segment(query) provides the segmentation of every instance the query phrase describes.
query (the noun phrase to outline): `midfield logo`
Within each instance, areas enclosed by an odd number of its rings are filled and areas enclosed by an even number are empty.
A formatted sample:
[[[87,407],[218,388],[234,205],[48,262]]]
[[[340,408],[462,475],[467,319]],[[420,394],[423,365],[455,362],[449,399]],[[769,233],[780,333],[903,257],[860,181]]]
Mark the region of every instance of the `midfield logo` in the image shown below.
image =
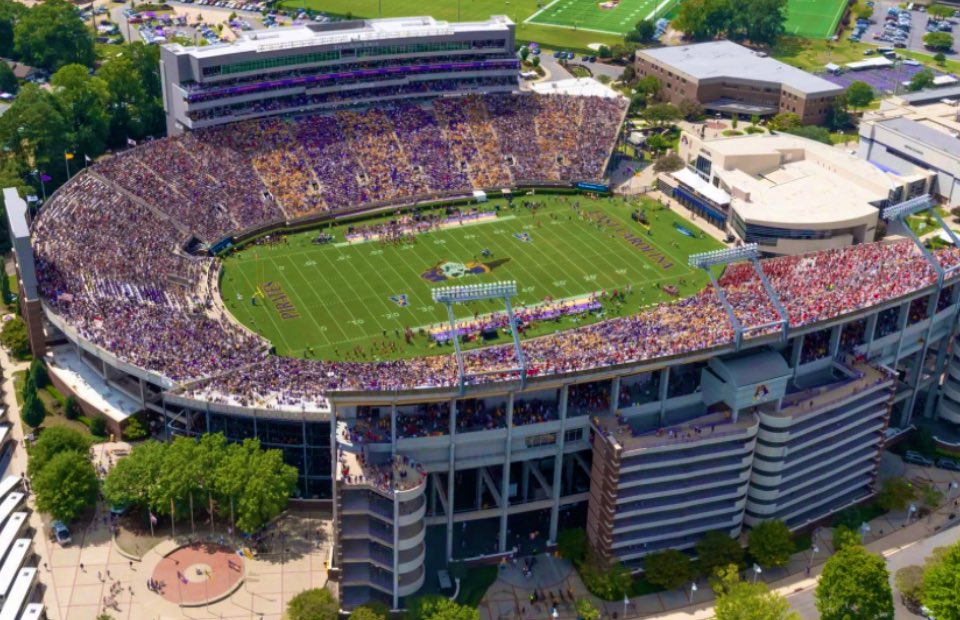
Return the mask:
[[[485,262],[470,262],[464,263],[445,261],[439,263],[421,274],[421,278],[429,282],[437,283],[455,279],[470,275],[480,275],[492,272],[496,268],[509,261],[509,257]]]

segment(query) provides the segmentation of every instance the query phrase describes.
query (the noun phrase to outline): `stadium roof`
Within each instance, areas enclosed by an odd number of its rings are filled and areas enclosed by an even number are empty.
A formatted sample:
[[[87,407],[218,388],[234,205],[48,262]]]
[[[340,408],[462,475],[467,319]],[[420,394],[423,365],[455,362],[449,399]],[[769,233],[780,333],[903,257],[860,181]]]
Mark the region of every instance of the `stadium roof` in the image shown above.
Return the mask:
[[[304,24],[288,27],[252,31],[244,33],[235,42],[201,47],[195,46],[185,47],[178,44],[170,44],[165,47],[176,53],[205,58],[234,54],[240,52],[266,52],[298,47],[332,45],[356,42],[360,43],[384,40],[454,35],[459,32],[495,31],[506,31],[514,25],[507,16],[493,16],[485,22],[455,22],[440,21],[428,16],[410,17],[348,21],[321,24],[317,23]]]
[[[807,94],[828,93],[832,94],[843,92],[843,87],[729,41],[715,41],[691,45],[673,46],[637,51],[638,56],[651,58],[659,63],[670,65],[674,70],[700,80],[731,78],[756,81],[779,83],[790,89]]]

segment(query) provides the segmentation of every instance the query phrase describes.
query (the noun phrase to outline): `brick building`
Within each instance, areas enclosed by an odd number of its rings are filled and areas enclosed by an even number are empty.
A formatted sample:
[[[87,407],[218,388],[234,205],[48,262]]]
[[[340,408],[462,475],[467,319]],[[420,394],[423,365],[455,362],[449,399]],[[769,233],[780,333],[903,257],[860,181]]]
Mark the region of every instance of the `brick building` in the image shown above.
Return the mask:
[[[686,100],[697,101],[709,113],[738,114],[742,117],[759,116],[770,116],[783,112],[795,113],[800,116],[804,124],[820,124],[824,122],[837,97],[844,92],[843,88],[816,76],[729,41],[710,42],[636,51],[636,70],[639,77],[653,75],[662,82],[661,97],[676,105]]]

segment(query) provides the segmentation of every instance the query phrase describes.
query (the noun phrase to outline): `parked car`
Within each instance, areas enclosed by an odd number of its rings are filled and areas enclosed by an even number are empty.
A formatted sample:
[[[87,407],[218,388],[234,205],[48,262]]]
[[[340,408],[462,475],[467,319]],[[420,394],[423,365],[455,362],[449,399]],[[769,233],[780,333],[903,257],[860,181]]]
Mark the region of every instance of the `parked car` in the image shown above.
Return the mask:
[[[919,453],[911,451],[907,451],[904,456],[903,460],[907,463],[930,467],[934,465],[933,460],[926,457]]]
[[[960,471],[960,463],[955,460],[947,458],[941,458],[936,461],[936,466],[943,469],[954,471]]]
[[[62,546],[68,546],[72,541],[72,536],[67,526],[63,523],[59,521],[54,521],[52,525],[52,530],[55,540]]]

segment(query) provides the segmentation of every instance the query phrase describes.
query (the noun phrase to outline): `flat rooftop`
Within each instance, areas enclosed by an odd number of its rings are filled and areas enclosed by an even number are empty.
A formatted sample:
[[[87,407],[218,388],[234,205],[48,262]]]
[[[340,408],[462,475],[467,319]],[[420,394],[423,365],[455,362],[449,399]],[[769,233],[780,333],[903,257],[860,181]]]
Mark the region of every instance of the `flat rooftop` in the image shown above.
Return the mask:
[[[565,95],[599,97],[613,99],[623,97],[620,93],[592,78],[572,78],[550,82],[534,83],[531,87],[531,91],[544,95]]]
[[[804,94],[838,94],[843,92],[844,88],[809,73],[773,59],[730,41],[714,41],[696,44],[666,47],[637,51],[638,56],[645,57],[670,66],[676,71],[701,81],[726,78],[777,83]]]
[[[120,423],[142,409],[139,402],[109,385],[78,356],[75,349],[68,345],[52,348],[48,353],[49,359],[48,369],[50,373],[56,376],[73,390],[77,397],[86,402],[112,420]]]
[[[493,16],[484,22],[454,22],[440,21],[428,16],[356,20],[343,22],[298,24],[293,26],[245,32],[234,42],[201,47],[170,44],[163,46],[176,54],[186,54],[199,58],[212,58],[231,55],[241,52],[267,52],[298,47],[335,45],[354,42],[358,43],[422,37],[448,36],[463,32],[507,32],[514,24],[507,16]]]
[[[840,149],[811,140],[787,134],[767,134],[709,140],[699,145],[712,153],[715,171],[733,198],[732,205],[741,217],[750,222],[793,228],[803,226],[815,229],[859,224],[868,219],[876,219],[878,210],[869,203],[886,199],[890,190],[900,184],[892,175],[863,160]]]

